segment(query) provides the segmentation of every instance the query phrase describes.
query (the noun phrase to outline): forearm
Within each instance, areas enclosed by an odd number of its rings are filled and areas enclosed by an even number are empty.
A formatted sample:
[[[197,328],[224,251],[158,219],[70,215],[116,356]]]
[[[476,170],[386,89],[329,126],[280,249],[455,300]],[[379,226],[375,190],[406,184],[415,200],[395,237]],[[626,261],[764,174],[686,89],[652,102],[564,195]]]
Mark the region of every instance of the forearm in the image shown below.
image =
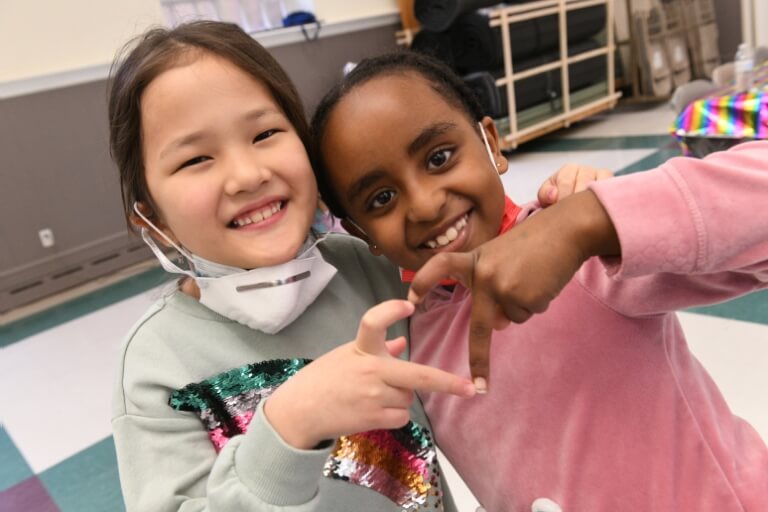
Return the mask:
[[[764,209],[768,192],[768,168],[765,163],[768,152],[768,142],[745,144],[735,150],[716,154],[704,160],[677,158],[669,161],[658,169],[594,183],[590,185],[615,224],[622,249],[620,265],[610,270],[622,278],[662,272],[685,274],[709,274],[728,271],[755,273],[768,271],[768,212]]]
[[[279,441],[258,412],[254,417],[247,433],[228,442],[218,455],[198,419],[192,416],[173,420],[130,416],[117,417],[113,423],[116,448],[124,497],[128,511],[229,511],[246,510],[275,512],[289,506],[291,510],[316,510],[309,505],[317,495],[319,482],[328,451],[303,452],[286,446]]]

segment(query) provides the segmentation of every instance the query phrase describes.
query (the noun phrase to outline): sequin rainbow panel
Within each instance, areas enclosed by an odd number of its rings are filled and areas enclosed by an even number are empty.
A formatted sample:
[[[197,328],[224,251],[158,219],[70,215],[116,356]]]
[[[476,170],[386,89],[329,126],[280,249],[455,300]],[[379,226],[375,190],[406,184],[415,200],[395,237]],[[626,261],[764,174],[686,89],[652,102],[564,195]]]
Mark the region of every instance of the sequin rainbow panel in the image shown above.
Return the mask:
[[[324,467],[323,474],[327,477],[365,487],[384,495],[406,511],[430,510],[438,512],[444,510],[436,450],[429,430],[411,421],[405,427],[393,430],[377,430],[343,437],[338,440]],[[177,410],[197,413],[218,453],[232,437],[245,433],[260,402],[270,396],[275,389],[312,360],[306,359],[278,359],[239,367],[197,383],[193,383],[173,392],[168,404]]]
[[[193,383],[173,392],[169,400],[169,405],[177,410],[197,413],[202,421],[217,452],[233,437],[246,432],[255,411],[261,401],[269,396],[281,384],[311,361],[307,359],[282,359],[261,362],[236,368],[198,383]]]
[[[324,468],[324,474],[329,477],[346,481],[370,488],[388,497],[406,511],[417,510],[442,510],[442,492],[440,486],[440,476],[435,447],[428,431],[411,421],[405,427],[395,430],[378,430],[342,437],[337,442]]]

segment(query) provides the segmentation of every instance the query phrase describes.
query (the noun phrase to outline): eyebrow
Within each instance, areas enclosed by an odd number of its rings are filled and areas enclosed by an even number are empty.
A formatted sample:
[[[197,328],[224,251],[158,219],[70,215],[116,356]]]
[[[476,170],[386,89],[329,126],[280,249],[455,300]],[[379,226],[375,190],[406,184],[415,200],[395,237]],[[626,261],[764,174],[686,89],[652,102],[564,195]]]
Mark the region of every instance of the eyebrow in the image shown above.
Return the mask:
[[[426,127],[411,141],[406,150],[407,154],[412,157],[431,142],[435,138],[457,127],[456,123],[444,122],[439,122]],[[375,170],[368,173],[352,184],[347,194],[347,200],[352,203],[356,196],[363,192],[377,182],[387,177],[388,173],[382,170]]]
[[[169,153],[189,145],[192,145],[207,137],[205,130],[202,130],[183,135],[183,136],[174,140],[165,146],[159,153],[159,158],[162,159]],[[251,122],[268,115],[275,114],[282,115],[279,111],[271,107],[252,109],[244,114],[241,119],[247,122]]]
[[[358,180],[353,183],[347,194],[347,198],[350,203],[354,201],[355,197],[384,178],[389,174],[382,170],[375,170],[366,174]]]
[[[448,122],[441,122],[428,126],[422,130],[419,134],[409,145],[407,149],[407,153],[410,157],[414,155],[425,146],[429,144],[433,139],[447,132],[456,128],[456,124]]]

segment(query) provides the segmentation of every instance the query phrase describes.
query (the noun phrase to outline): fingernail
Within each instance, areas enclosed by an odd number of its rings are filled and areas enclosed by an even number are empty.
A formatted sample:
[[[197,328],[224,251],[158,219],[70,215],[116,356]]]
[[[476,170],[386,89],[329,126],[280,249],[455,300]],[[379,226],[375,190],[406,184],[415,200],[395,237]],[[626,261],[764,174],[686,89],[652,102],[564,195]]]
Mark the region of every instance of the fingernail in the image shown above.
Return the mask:
[[[547,196],[548,200],[551,202],[555,200],[557,196],[557,189],[556,187],[552,187],[549,192]]]
[[[487,383],[485,378],[480,377],[476,377],[474,380],[474,384],[475,390],[477,394],[486,394],[487,392]]]
[[[471,382],[466,382],[463,387],[462,392],[462,393],[465,397],[469,398],[473,397],[476,393],[476,389],[475,385]]]

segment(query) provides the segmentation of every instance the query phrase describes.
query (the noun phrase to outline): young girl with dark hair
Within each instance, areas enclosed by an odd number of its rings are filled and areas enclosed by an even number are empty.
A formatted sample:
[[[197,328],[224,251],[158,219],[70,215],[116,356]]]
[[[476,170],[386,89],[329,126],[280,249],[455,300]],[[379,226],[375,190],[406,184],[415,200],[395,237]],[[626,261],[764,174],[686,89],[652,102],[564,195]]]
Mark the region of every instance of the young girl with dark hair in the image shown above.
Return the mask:
[[[377,254],[387,256],[407,273],[417,270],[410,296],[420,304],[410,323],[411,360],[469,377],[470,370],[488,394],[469,400],[429,392],[421,394],[441,448],[488,512],[736,511],[768,509],[768,449],[751,425],[732,414],[714,382],[689,350],[675,310],[722,301],[768,287],[768,221],[761,207],[768,196],[767,142],[751,142],[703,160],[676,157],[655,170],[598,182],[543,211],[535,205],[517,206],[505,196],[499,175],[507,170],[494,122],[476,109],[460,81],[439,64],[417,54],[401,53],[364,60],[323,100],[312,123],[315,151],[313,164],[324,197],[334,213]],[[497,302],[507,318],[521,323],[491,333],[475,326],[488,324]],[[491,346],[466,343],[468,337],[493,339]],[[494,290],[506,288],[506,301],[494,301]],[[445,275],[455,280],[431,289]],[[491,374],[484,364],[490,354]]]

